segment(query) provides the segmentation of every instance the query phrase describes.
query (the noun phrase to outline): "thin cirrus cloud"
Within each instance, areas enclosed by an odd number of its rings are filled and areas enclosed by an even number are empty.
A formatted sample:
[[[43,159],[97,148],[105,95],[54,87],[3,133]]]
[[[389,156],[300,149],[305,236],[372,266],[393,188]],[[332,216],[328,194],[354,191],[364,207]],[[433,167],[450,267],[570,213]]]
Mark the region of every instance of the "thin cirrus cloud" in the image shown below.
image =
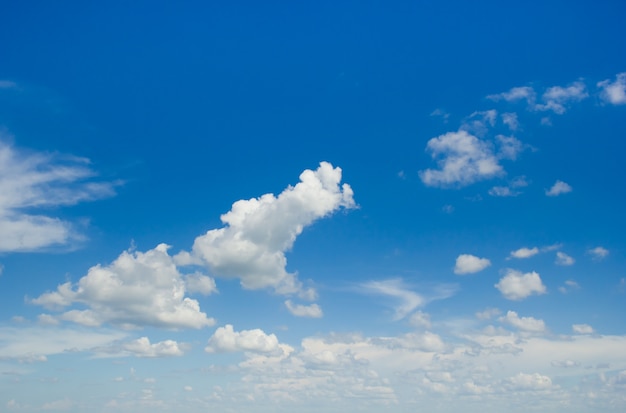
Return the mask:
[[[485,258],[480,258],[476,256],[469,254],[462,254],[457,257],[454,269],[454,273],[458,275],[470,274],[479,272],[490,266],[491,264],[490,260]]]
[[[453,284],[442,284],[434,286],[427,294],[419,294],[414,291],[400,278],[379,280],[362,283],[357,286],[357,291],[362,293],[383,296],[391,298],[395,302],[392,306],[394,310],[393,320],[397,321],[403,319],[419,308],[434,300],[446,299],[454,295],[457,291],[458,286]]]
[[[46,208],[62,207],[114,196],[116,188],[121,182],[98,181],[88,159],[53,153],[25,152],[8,143],[10,137],[0,133],[0,215],[0,252],[19,252],[34,251],[53,246],[61,246],[81,240],[83,236],[77,231],[72,223],[46,214],[38,214],[34,211]]]

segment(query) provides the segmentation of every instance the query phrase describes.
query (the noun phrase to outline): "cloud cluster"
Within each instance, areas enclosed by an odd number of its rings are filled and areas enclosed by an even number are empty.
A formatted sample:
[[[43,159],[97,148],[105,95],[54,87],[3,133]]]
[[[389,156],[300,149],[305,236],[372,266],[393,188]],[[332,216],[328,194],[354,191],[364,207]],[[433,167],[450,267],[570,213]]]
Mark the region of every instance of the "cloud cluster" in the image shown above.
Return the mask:
[[[95,265],[74,285],[69,282],[62,284],[54,291],[46,293],[32,300],[32,303],[51,309],[65,308],[75,304],[86,306],[86,310],[72,309],[61,314],[59,318],[89,326],[97,326],[108,323],[125,328],[148,326],[171,328],[200,328],[213,325],[214,320],[201,311],[197,300],[185,296],[186,290],[185,278],[178,270],[171,256],[167,253],[168,245],[161,244],[145,253],[124,251],[114,262],[107,266]],[[190,277],[190,283],[196,290],[200,289],[204,292],[212,292],[212,281],[205,276],[195,274]]]
[[[181,273],[178,266],[191,265],[205,265],[217,276],[240,279],[243,288],[254,289],[271,287],[279,294],[296,294],[304,300],[316,300],[317,294],[313,288],[305,289],[294,273],[287,273],[285,252],[291,248],[296,238],[306,226],[340,208],[351,208],[355,206],[351,188],[346,184],[340,186],[341,170],[323,161],[317,170],[305,170],[300,176],[300,183],[286,189],[277,197],[271,194],[256,198],[236,202],[230,211],[221,217],[226,227],[209,231],[195,240],[192,253],[182,252],[172,258],[168,253],[168,245],[162,244],[147,252],[125,251],[109,266],[95,265],[75,284],[68,282],[30,301],[34,304],[55,310],[75,306],[56,317],[46,315],[47,322],[65,320],[88,326],[98,326],[107,323],[126,328],[149,326],[169,328],[200,328],[213,325],[214,320],[201,311],[198,300],[187,297],[187,293],[211,294],[217,291],[215,280],[197,271],[189,274]],[[287,300],[285,306],[295,316],[320,318],[323,312],[318,304],[300,305]]]
[[[65,155],[47,153],[27,152],[17,149],[7,142],[10,138],[0,132],[0,199],[0,252],[34,251],[46,247],[64,245],[81,239],[81,235],[76,231],[71,223],[54,217],[32,212],[39,209],[66,206],[112,196],[115,194],[115,187],[120,182],[95,181],[96,174],[90,167],[88,159]]]
[[[540,101],[538,101],[536,91],[531,86],[515,87],[506,92],[487,96],[487,98],[496,101],[517,102],[522,100],[526,102],[528,110],[535,111],[551,111],[557,114],[564,114],[569,104],[583,100],[589,97],[586,86],[582,81],[577,81],[565,87],[559,86],[554,86],[547,89],[542,95]]]

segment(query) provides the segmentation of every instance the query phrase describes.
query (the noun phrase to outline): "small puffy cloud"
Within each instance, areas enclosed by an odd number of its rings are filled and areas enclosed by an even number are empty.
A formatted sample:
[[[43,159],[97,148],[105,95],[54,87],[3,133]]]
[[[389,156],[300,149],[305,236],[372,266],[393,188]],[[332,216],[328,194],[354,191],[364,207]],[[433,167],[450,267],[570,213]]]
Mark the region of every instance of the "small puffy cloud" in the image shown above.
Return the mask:
[[[609,250],[601,246],[599,246],[588,250],[587,253],[591,255],[594,260],[601,260],[605,258],[609,255]]]
[[[286,300],[285,305],[286,307],[292,315],[300,317],[320,318],[323,316],[323,312],[318,304],[304,305],[299,304],[295,305],[290,300]]]
[[[566,87],[555,86],[547,89],[547,91],[543,94],[542,99],[545,103],[535,105],[535,110],[544,111],[552,111],[557,114],[561,114],[565,113],[567,104],[583,100],[589,96],[586,90],[586,86],[581,81],[577,81]]]
[[[185,297],[185,281],[167,252],[169,246],[162,244],[144,253],[124,251],[112,264],[107,266],[95,265],[74,285],[68,282],[59,286],[56,291],[46,293],[32,300],[32,304],[41,305],[50,309],[66,308],[74,303],[89,307],[83,310],[73,309],[59,315],[62,319],[89,326],[98,326],[104,323],[109,323],[126,328],[149,326],[172,328],[200,328],[214,324],[214,320],[201,311],[197,300]]]
[[[35,213],[38,209],[71,205],[103,198],[113,196],[116,183],[95,180],[96,173],[90,168],[88,159],[65,155],[22,151],[7,143],[10,139],[0,132],[0,206],[0,252],[35,251],[46,247],[64,245],[82,238],[75,230],[72,223],[53,217]]]
[[[534,317],[519,317],[517,313],[513,311],[508,311],[506,315],[499,318],[499,321],[510,325],[516,328],[525,332],[536,333],[540,333],[545,332],[546,328],[543,320],[532,318]]]
[[[268,353],[282,353],[282,348],[275,334],[266,334],[262,329],[244,330],[238,332],[234,331],[233,325],[229,324],[223,327],[219,327],[209,339],[205,351],[209,353],[239,352]]]
[[[489,144],[462,130],[441,135],[428,141],[426,150],[431,153],[432,158],[437,160],[438,169],[427,169],[419,172],[419,176],[425,185],[436,187],[465,186],[477,181],[494,177],[503,173],[503,169]]]
[[[523,273],[519,271],[511,269],[508,269],[505,276],[494,286],[502,293],[504,297],[510,300],[521,300],[535,294],[545,294],[547,290],[538,273],[536,272]]]
[[[243,287],[247,289],[273,288],[279,294],[304,293],[295,273],[287,273],[285,252],[289,251],[304,228],[316,220],[327,216],[341,208],[354,208],[353,192],[348,184],[340,185],[342,171],[323,161],[316,170],[305,170],[300,176],[300,181],[297,185],[287,187],[280,195],[266,194],[260,197],[235,202],[230,211],[220,217],[226,227],[211,230],[195,239],[191,255],[207,265],[215,276],[239,279]]]
[[[515,258],[522,259],[529,258],[539,253],[539,249],[536,247],[531,248],[523,247],[519,249],[514,251],[511,251],[510,254],[509,258]]]
[[[525,148],[524,144],[516,138],[511,136],[497,135],[496,140],[499,146],[498,155],[499,158],[504,159],[516,160],[518,155],[522,152]]]
[[[587,92],[585,84],[581,81],[577,81],[565,87],[557,86],[548,88],[541,97],[541,102],[538,102],[537,95],[534,89],[528,86],[520,87],[515,87],[506,92],[487,96],[490,100],[498,101],[503,100],[509,102],[525,101],[527,105],[527,109],[533,111],[551,111],[557,114],[564,114],[569,103],[581,101],[589,96]]]
[[[601,98],[606,102],[616,105],[626,104],[626,72],[616,74],[616,79],[614,82],[610,82],[608,79],[600,82],[596,85],[601,89]]]
[[[586,324],[573,324],[572,327],[573,332],[577,334],[593,334],[594,330],[590,325]]]
[[[481,271],[490,266],[491,264],[490,260],[485,258],[480,258],[476,256],[469,254],[462,254],[457,257],[454,269],[454,273],[460,275],[474,273]]]
[[[510,378],[506,380],[506,386],[512,390],[543,390],[551,388],[553,385],[551,379],[547,376],[542,375],[538,373],[531,374],[519,373],[517,375]]]
[[[493,110],[482,111],[478,111],[474,112],[465,119],[462,124],[460,129],[480,136],[484,136],[487,132],[489,127],[494,127],[497,117],[497,111],[492,109]]]
[[[141,338],[122,344],[121,349],[123,352],[131,354],[138,357],[146,357],[150,358],[163,357],[180,356],[184,354],[184,352],[176,341],[170,340],[166,340],[152,344],[147,337],[141,337]]]
[[[536,97],[536,93],[532,87],[525,86],[523,87],[515,87],[511,89],[507,92],[500,93],[487,96],[487,98],[492,100],[497,101],[503,100],[509,102],[514,102],[524,100],[530,105],[535,101]]]
[[[408,288],[401,279],[391,279],[390,280],[378,281],[370,281],[361,285],[361,287],[365,292],[380,295],[391,297],[397,300],[398,304],[395,307],[395,314],[394,319],[399,320],[405,317],[416,309],[416,308],[425,304],[425,299],[420,295],[408,289]]]
[[[558,180],[557,180],[553,186],[545,192],[547,196],[557,196],[563,194],[568,193],[572,191],[572,187],[568,184],[562,181]]]
[[[528,182],[525,176],[519,176],[509,182],[508,186],[495,186],[491,188],[488,192],[491,196],[506,197],[517,196],[521,194],[522,192],[515,189],[528,186]]]
[[[570,266],[574,264],[575,263],[575,259],[568,255],[560,251],[556,253],[556,258],[555,262],[557,265],[566,266]]]
[[[519,124],[518,117],[516,113],[503,113],[502,115],[501,113],[502,122],[506,125],[508,126],[511,131],[515,131],[519,128]]]
[[[193,391],[193,387],[188,385],[187,385],[183,387],[184,391],[190,392]]]

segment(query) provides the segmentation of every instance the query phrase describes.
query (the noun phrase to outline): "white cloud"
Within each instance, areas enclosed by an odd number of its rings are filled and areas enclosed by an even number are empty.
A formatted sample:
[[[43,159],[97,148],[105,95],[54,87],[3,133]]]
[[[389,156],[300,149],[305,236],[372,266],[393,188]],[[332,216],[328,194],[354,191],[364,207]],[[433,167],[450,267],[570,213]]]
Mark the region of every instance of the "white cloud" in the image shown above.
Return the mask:
[[[187,275],[184,279],[187,292],[194,293],[196,292],[205,295],[209,295],[218,291],[216,285],[215,280],[210,277],[199,273],[196,273]]]
[[[59,324],[59,320],[55,317],[49,314],[39,314],[37,318],[38,324],[43,325],[53,326]]]
[[[566,294],[574,290],[580,289],[579,285],[576,281],[572,280],[566,280],[564,284],[566,284],[564,286],[560,286],[558,289],[560,293]]]
[[[517,188],[524,187],[528,186],[525,176],[519,176],[514,179],[510,182],[508,186],[494,186],[487,192],[492,196],[507,197],[520,195],[523,192],[515,190]]]
[[[437,162],[439,169],[428,169],[420,171],[419,175],[424,184],[428,186],[443,187],[458,185],[465,186],[477,181],[494,177],[503,173],[503,169],[488,143],[483,141],[463,130],[455,132],[450,132],[435,138],[430,139],[427,144],[427,150]]]
[[[487,96],[487,98],[495,101],[504,100],[508,102],[515,102],[521,100],[525,100],[529,105],[533,104],[536,98],[536,93],[532,87],[525,86],[523,87],[515,87],[506,92],[501,93]]]
[[[215,276],[240,279],[241,285],[247,289],[273,288],[279,294],[305,293],[295,273],[288,273],[285,268],[287,263],[285,252],[290,250],[299,234],[317,219],[325,217],[341,208],[355,208],[352,190],[348,184],[340,185],[342,171],[323,161],[317,170],[305,170],[300,176],[300,181],[295,187],[289,186],[277,197],[272,194],[267,194],[260,197],[235,202],[229,212],[220,216],[226,227],[211,230],[195,239],[192,254],[206,264],[212,271]]]
[[[616,74],[616,80],[611,83],[608,79],[598,83],[597,86],[602,89],[601,93],[601,97],[604,101],[615,105],[626,104],[626,72]]]
[[[46,356],[72,352],[79,352],[90,351],[99,347],[107,346],[125,337],[125,333],[118,331],[110,331],[102,329],[98,331],[90,331],[81,329],[59,328],[50,326],[42,327],[22,327],[12,328],[6,327],[0,328],[0,359],[7,359],[45,361]]]
[[[483,270],[491,265],[490,260],[485,258],[480,258],[476,256],[469,254],[462,254],[457,257],[454,269],[454,273],[459,275],[466,274],[475,273]]]
[[[304,305],[294,305],[290,300],[286,300],[285,305],[291,314],[295,316],[301,317],[320,318],[323,316],[323,312],[318,304]]]
[[[557,114],[561,114],[565,113],[567,103],[581,101],[589,96],[586,90],[586,86],[581,81],[577,81],[566,87],[555,86],[547,89],[547,91],[543,94],[542,99],[545,103],[535,105],[535,110],[544,111],[552,111]]]
[[[416,308],[425,304],[424,298],[420,295],[408,289],[408,287],[399,279],[388,279],[390,280],[378,281],[370,281],[361,285],[361,287],[365,292],[392,297],[400,302],[395,308],[394,320],[399,320],[405,317],[416,309]]]
[[[574,264],[575,262],[574,258],[560,251],[556,253],[556,259],[555,263],[558,265],[565,266],[570,266]]]
[[[519,124],[518,117],[516,113],[503,113],[502,115],[501,113],[502,122],[506,125],[508,126],[511,131],[515,131],[519,128]]]
[[[430,315],[421,311],[417,311],[410,316],[409,320],[409,324],[415,327],[426,328],[431,328]]]
[[[518,374],[510,378],[506,381],[507,387],[513,390],[543,390],[551,388],[553,386],[552,381],[548,376],[542,375],[538,373],[531,374],[519,373]]]
[[[483,320],[488,320],[502,313],[501,312],[500,310],[496,308],[488,308],[481,312],[477,312],[475,315],[478,319]]]
[[[60,318],[89,326],[98,326],[106,322],[123,327],[153,326],[171,328],[200,328],[215,324],[213,320],[200,310],[198,301],[185,297],[185,281],[167,252],[168,246],[161,244],[145,253],[124,251],[110,266],[95,265],[74,285],[68,282],[59,286],[56,291],[46,293],[30,302],[50,309],[67,307],[73,304],[82,304],[90,308],[83,310],[72,309],[62,314]]]
[[[522,259],[529,258],[539,253],[539,249],[536,247],[531,248],[523,247],[519,249],[514,251],[511,251],[510,256],[510,258],[515,258]]]
[[[524,144],[513,136],[508,137],[503,135],[497,135],[496,139],[499,145],[498,157],[501,159],[505,159],[516,160],[518,155],[525,149]]]
[[[138,357],[150,357],[148,358],[163,357],[180,356],[184,354],[184,352],[176,341],[170,340],[166,340],[152,344],[147,337],[141,337],[141,338],[125,343],[121,345],[121,350]]]
[[[32,211],[37,209],[72,205],[82,202],[113,196],[116,183],[94,181],[96,174],[89,166],[89,160],[75,157],[56,154],[26,152],[15,148],[6,142],[8,138],[0,132],[0,209],[0,252],[32,251],[46,247],[63,245],[82,239],[71,223],[60,219],[44,215],[37,215]]]
[[[494,186],[488,191],[489,195],[493,196],[502,197],[512,197],[520,195],[522,193],[519,191],[515,191],[510,188],[511,187],[499,186]]]
[[[508,311],[506,315],[499,318],[499,321],[506,323],[518,329],[526,332],[537,333],[541,333],[546,331],[545,324],[543,320],[532,318],[534,317],[519,317],[517,313],[513,311]]]
[[[546,190],[546,195],[549,196],[559,196],[557,195],[568,193],[572,191],[572,187],[568,184],[562,181],[558,180],[557,180],[553,186],[548,190]]]
[[[546,288],[543,284],[539,275],[537,272],[523,273],[512,269],[508,269],[505,276],[494,286],[502,293],[504,297],[510,300],[521,300],[533,294],[546,294]]]
[[[591,255],[594,260],[601,260],[605,258],[609,255],[609,250],[601,246],[599,246],[588,250],[587,253]]]
[[[557,114],[564,114],[569,103],[581,101],[589,96],[587,92],[585,84],[581,81],[576,81],[566,87],[556,86],[548,88],[541,97],[542,103],[538,103],[536,93],[532,87],[515,87],[506,92],[487,96],[490,100],[498,101],[503,100],[509,102],[515,102],[523,100],[527,103],[528,110],[535,111],[551,111]]]
[[[479,136],[484,136],[487,132],[489,127],[494,127],[497,117],[497,111],[492,109],[493,110],[482,111],[478,111],[474,112],[466,118],[464,120],[462,124],[460,129]]]
[[[590,325],[586,324],[573,324],[572,327],[573,332],[577,334],[590,334],[594,333],[594,330]]]
[[[285,347],[279,343],[275,334],[266,334],[262,329],[244,330],[238,332],[234,331],[233,325],[229,324],[223,327],[219,327],[209,339],[205,351],[211,353],[234,352],[275,353],[281,354],[285,351]]]

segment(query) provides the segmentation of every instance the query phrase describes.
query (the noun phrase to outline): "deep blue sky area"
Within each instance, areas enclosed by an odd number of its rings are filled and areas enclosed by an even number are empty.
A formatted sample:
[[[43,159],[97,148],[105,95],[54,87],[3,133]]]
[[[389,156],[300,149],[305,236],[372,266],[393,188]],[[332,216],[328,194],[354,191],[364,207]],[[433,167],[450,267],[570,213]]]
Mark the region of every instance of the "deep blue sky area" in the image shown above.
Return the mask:
[[[626,291],[626,194],[623,155],[626,151],[626,2],[614,0],[590,1],[472,2],[446,1],[188,2],[139,1],[82,2],[3,2],[0,20],[0,411],[207,412],[414,411],[417,405],[434,412],[525,410],[528,402],[542,411],[623,412],[626,381],[625,295]]]

